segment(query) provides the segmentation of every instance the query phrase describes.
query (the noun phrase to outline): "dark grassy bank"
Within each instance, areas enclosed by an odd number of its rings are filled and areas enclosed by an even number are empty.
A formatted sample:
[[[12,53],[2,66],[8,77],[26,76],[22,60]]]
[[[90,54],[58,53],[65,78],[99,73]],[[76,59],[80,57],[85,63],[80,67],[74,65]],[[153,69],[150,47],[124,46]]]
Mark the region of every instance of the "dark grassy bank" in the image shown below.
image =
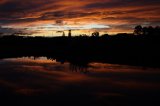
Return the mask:
[[[139,36],[124,34],[120,34],[122,35],[110,36],[106,35],[99,37],[89,37],[85,36],[79,37],[54,37],[50,38],[40,37],[24,37],[12,36],[0,38],[0,58],[18,57],[27,56],[34,56],[36,57],[41,56],[45,56],[52,59],[56,59],[62,62],[68,61],[75,64],[86,64],[90,62],[101,62],[108,63],[127,64],[131,65],[150,66],[159,67],[160,65],[160,54],[159,50],[160,44],[160,38],[157,33],[157,35],[137,35]]]

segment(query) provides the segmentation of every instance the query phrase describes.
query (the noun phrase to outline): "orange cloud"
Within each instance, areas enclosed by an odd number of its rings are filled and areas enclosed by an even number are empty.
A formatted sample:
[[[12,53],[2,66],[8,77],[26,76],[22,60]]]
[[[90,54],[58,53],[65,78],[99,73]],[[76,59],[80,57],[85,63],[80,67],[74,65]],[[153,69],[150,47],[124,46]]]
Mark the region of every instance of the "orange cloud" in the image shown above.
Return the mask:
[[[58,29],[65,30],[60,26],[64,26],[68,28],[65,29],[70,29],[70,26],[74,27],[75,25],[80,27],[86,25],[91,25],[95,24],[107,26],[111,27],[109,28],[102,28],[102,30],[110,33],[127,32],[132,32],[132,30],[134,26],[139,24],[146,25],[151,25],[155,26],[160,24],[160,17],[159,13],[160,9],[159,4],[160,6],[160,1],[158,0],[140,0],[142,1],[136,0],[133,1],[129,0],[101,0],[103,1],[95,0],[69,0],[71,1],[65,0],[44,0],[46,1],[38,0],[34,1],[22,0],[24,1],[16,0],[1,0],[0,3],[0,25],[3,27],[10,27],[15,28],[19,27],[28,28],[31,30],[35,30],[39,33],[43,31],[37,31],[39,26],[43,26],[47,27],[49,25],[53,27],[52,30],[60,30]],[[45,33],[47,33],[48,29],[44,27]],[[87,30],[89,30],[94,31],[91,28]],[[98,27],[97,30],[99,30]],[[121,27],[124,26],[126,27]]]

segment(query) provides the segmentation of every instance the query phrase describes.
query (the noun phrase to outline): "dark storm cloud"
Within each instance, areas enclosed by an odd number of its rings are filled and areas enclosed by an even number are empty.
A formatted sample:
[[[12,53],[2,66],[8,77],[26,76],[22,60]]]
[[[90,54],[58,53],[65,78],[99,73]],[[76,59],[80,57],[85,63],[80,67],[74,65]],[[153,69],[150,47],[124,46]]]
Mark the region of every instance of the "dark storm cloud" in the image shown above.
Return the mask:
[[[0,36],[9,35],[18,34],[22,35],[20,34],[25,35],[30,35],[38,32],[35,31],[33,31],[26,29],[28,28],[11,28],[1,27],[0,25]]]
[[[121,20],[122,21],[126,21],[130,23],[135,23],[135,24],[139,22],[146,22],[148,20],[144,18],[128,17],[105,17],[107,18],[102,18],[102,20],[106,20],[107,22],[107,20],[112,21],[116,21]]]
[[[33,15],[33,16],[37,14],[34,14],[34,13],[43,11],[47,9],[55,7],[54,8],[54,9],[58,8],[58,6],[53,4],[55,2],[57,1],[55,0],[48,0],[44,1],[40,0],[33,1],[23,0],[24,1],[20,0],[7,0],[5,3],[1,4],[0,5],[0,18],[4,19],[7,18],[5,19],[19,18],[23,18],[27,16]],[[51,4],[49,3],[53,3]]]
[[[8,34],[17,32],[17,30],[12,28],[4,28],[0,26],[0,36],[2,36],[7,33]]]
[[[127,6],[127,7],[132,6],[140,6],[151,5],[155,5],[156,3],[160,3],[160,1],[158,0],[151,0],[153,1],[149,0],[140,0],[142,1],[136,0],[114,0],[106,1],[108,0],[104,1],[106,0],[103,1],[89,4],[83,7],[86,8],[119,8]]]
[[[91,12],[87,13],[83,12],[73,12],[61,11],[57,11],[55,12],[51,12],[43,14],[40,18],[41,19],[55,19],[60,18],[64,19],[69,18],[74,18],[85,17],[95,15],[100,14],[100,12]]]

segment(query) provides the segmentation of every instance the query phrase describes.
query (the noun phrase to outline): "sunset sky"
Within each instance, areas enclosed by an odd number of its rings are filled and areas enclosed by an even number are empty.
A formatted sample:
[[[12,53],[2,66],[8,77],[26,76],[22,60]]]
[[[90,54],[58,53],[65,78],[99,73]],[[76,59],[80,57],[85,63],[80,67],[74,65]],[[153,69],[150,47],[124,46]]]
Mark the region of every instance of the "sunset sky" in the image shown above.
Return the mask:
[[[88,35],[94,31],[99,31],[101,34],[106,33],[112,34],[126,32],[132,32],[134,27],[137,25],[150,26],[150,25],[155,26],[160,25],[160,0],[0,0],[0,31],[1,35],[14,33],[20,31],[28,34],[34,36],[59,36],[63,33],[56,33],[56,31],[65,31],[67,35],[67,30],[72,29],[73,35],[88,34]]]

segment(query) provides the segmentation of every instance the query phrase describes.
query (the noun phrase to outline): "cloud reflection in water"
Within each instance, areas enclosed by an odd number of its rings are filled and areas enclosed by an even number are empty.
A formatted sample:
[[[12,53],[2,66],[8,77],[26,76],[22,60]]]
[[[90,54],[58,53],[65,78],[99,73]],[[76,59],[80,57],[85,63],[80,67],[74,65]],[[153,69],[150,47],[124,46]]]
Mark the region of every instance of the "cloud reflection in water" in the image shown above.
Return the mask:
[[[72,71],[70,67],[70,63],[66,63],[62,64],[53,60],[48,60],[44,57],[38,58],[34,60],[34,58],[28,58],[23,58],[4,59],[0,61],[0,88],[1,92],[0,93],[4,91],[14,93],[12,94],[27,95],[53,95],[51,94],[58,95],[72,95],[89,95],[92,97],[102,100],[107,97],[113,97],[117,98],[122,97],[126,97],[138,95],[139,96],[144,96],[145,93],[152,95],[152,96],[159,91],[160,87],[159,82],[160,84],[160,69],[147,68],[130,66],[120,65],[115,64],[91,63],[88,66],[87,70],[90,73],[82,73],[79,71]]]

